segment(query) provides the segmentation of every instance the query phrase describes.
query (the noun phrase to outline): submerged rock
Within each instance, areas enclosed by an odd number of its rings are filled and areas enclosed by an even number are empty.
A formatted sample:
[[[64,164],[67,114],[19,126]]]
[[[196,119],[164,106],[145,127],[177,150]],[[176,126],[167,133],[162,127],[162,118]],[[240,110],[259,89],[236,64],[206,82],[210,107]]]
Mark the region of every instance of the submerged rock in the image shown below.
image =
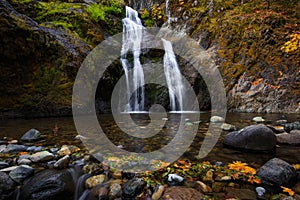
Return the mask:
[[[260,116],[256,116],[258,117],[254,117],[252,120],[252,121],[257,122],[263,122],[266,120]]]
[[[267,162],[260,168],[258,169],[256,174],[261,178],[263,184],[264,184],[275,190],[277,189],[281,186],[285,186],[289,187],[294,185],[296,183],[297,177],[297,173],[295,169],[288,163],[282,160],[277,158],[273,158]]]
[[[204,195],[202,193],[192,188],[188,188],[179,186],[174,186],[166,189],[163,195],[162,199],[165,200],[191,200],[202,199],[200,198]]]
[[[33,174],[34,170],[33,168],[27,165],[20,165],[20,166],[10,172],[9,175],[11,178],[11,179],[20,184],[27,178]]]
[[[227,123],[223,123],[221,126],[221,129],[227,131],[232,131],[236,130],[236,127],[233,125]]]
[[[122,185],[122,198],[125,199],[133,199],[142,192],[145,186],[146,186],[146,182],[141,178],[134,178],[130,180],[129,180]]]
[[[72,176],[70,171],[66,170],[61,171],[51,170],[45,170],[36,174],[32,177],[24,181],[23,187],[21,188],[20,195],[20,199],[27,200],[37,200],[52,199],[56,199],[73,200],[74,190],[74,184]]]
[[[151,198],[153,199],[151,200],[158,200],[162,195],[165,189],[166,188],[162,185],[160,185],[160,187],[159,185],[153,194]]]
[[[300,122],[296,121],[297,122],[283,124],[284,127],[287,132],[289,132],[293,130],[300,130]]]
[[[210,118],[210,122],[215,123],[220,123],[224,122],[224,118],[219,116],[213,116]]]
[[[0,200],[5,200],[12,199],[13,193],[15,189],[15,184],[13,180],[7,174],[3,172],[0,172]]]
[[[34,129],[31,129],[25,133],[21,138],[20,140],[24,142],[33,142],[38,140],[41,139],[41,134],[38,130]]]
[[[277,142],[283,144],[287,144],[296,145],[300,144],[300,135],[297,135],[285,133],[280,133],[282,134],[276,134]]]
[[[260,151],[264,151],[268,152],[274,150],[277,140],[275,135],[272,130],[267,127],[264,125],[250,125],[252,126],[248,126],[241,130],[232,132],[226,135],[223,141],[223,144],[230,147],[247,150]]]

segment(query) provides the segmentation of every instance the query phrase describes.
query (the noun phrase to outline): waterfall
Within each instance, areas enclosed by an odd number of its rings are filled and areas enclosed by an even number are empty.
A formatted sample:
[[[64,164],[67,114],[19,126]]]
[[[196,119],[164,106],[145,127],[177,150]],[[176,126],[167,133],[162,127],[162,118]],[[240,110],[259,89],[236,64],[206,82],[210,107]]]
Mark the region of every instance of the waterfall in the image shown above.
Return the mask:
[[[184,93],[183,89],[182,78],[176,59],[175,54],[174,54],[171,42],[164,39],[162,39],[164,48],[165,49],[164,60],[164,70],[167,83],[169,92],[170,104],[170,110],[173,111],[182,111],[183,109],[183,97]]]
[[[133,98],[129,102],[127,106],[125,111],[144,111],[144,75],[142,66],[140,62],[140,58],[142,37],[143,27],[140,19],[137,12],[130,7],[126,6],[126,17],[122,20],[123,24],[123,35],[121,55],[121,61],[125,74],[126,78],[127,96],[130,100],[130,92],[129,88],[131,87],[128,72],[130,68],[133,68],[133,88],[138,88],[134,92]],[[130,50],[133,55],[133,66],[131,66],[127,58],[127,55]]]

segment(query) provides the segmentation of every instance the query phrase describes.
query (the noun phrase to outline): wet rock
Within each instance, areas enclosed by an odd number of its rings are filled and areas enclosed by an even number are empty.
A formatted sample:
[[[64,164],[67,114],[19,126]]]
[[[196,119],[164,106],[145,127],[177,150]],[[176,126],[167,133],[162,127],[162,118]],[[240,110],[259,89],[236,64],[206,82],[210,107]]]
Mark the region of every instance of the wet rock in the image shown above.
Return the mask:
[[[210,118],[210,122],[215,123],[220,123],[224,122],[224,118],[219,116],[213,116]]]
[[[21,138],[20,140],[23,142],[33,142],[38,140],[41,139],[41,133],[37,130],[35,129],[31,129],[25,133]]]
[[[59,151],[56,153],[61,156],[69,155],[75,152],[78,148],[78,147],[71,145],[63,145]]]
[[[297,135],[285,133],[280,133],[282,134],[276,134],[277,142],[283,144],[297,145],[300,144],[300,135]]]
[[[9,172],[17,168],[19,166],[12,166],[10,167],[4,168],[0,170],[0,172]]]
[[[18,152],[27,151],[27,149],[28,147],[23,145],[13,144],[8,144],[7,147],[7,151],[10,152]]]
[[[204,183],[200,181],[198,181],[196,182],[198,187],[196,188],[199,188],[201,192],[206,193],[211,193],[212,192],[212,188]]]
[[[169,185],[170,186],[182,186],[184,183],[184,178],[176,174],[168,174],[165,179],[165,183]]]
[[[258,117],[254,117],[252,120],[252,121],[257,122],[263,122],[266,120],[260,116],[256,116]]]
[[[15,188],[15,184],[11,178],[5,173],[4,172],[0,172],[0,200],[5,200],[12,199],[13,193]]]
[[[258,169],[256,174],[261,178],[263,184],[264,184],[271,187],[266,189],[268,189],[272,188],[276,191],[281,186],[285,186],[289,187],[294,185],[297,179],[297,174],[295,169],[288,163],[282,160],[277,158],[273,158],[267,162],[260,168]]]
[[[162,185],[160,185],[160,187],[159,185],[153,194],[151,198],[153,199],[151,200],[158,200],[162,195],[165,189],[166,188]]]
[[[7,162],[1,161],[0,162],[0,170],[5,168],[9,167],[9,164]]]
[[[110,185],[109,190],[109,195],[110,199],[115,199],[120,197],[121,195],[122,188],[120,184],[116,183],[114,183]]]
[[[234,196],[235,198],[242,199],[253,200],[257,200],[257,196],[255,191],[248,189],[243,189],[231,188],[227,188],[227,195],[230,196]]]
[[[123,172],[122,170],[122,179],[133,179],[134,178],[136,174],[132,172]]]
[[[70,159],[69,155],[67,155],[61,158],[56,162],[54,164],[54,168],[60,169],[67,168],[69,163]]]
[[[122,185],[122,198],[125,199],[130,199],[134,198],[141,193],[146,185],[146,182],[141,178],[134,178],[130,180],[129,180]]]
[[[3,145],[7,143],[6,141],[0,140],[0,145]]]
[[[12,140],[7,142],[9,144],[17,144],[18,142],[18,140]]]
[[[233,125],[227,123],[223,123],[221,126],[221,129],[227,131],[232,131],[236,130],[236,127]]]
[[[15,169],[10,172],[9,175],[11,178],[13,180],[19,184],[20,184],[27,178],[33,174],[34,170],[33,168],[27,165],[21,165],[19,166]]]
[[[31,151],[36,152],[43,150],[43,147],[41,146],[31,146],[27,148],[27,151]]]
[[[283,124],[284,127],[287,132],[289,132],[293,130],[300,130],[300,122],[296,121],[297,122]]]
[[[89,189],[94,187],[95,186],[104,182],[106,177],[104,174],[100,174],[100,175],[93,176],[87,179],[85,183],[86,188],[90,188]]]
[[[54,154],[56,154],[57,153],[59,149],[54,147],[52,148],[50,148],[49,151]]]
[[[22,164],[27,165],[32,163],[32,161],[26,158],[23,159],[19,161],[18,162],[19,166],[20,165]]]
[[[7,146],[5,145],[0,145],[0,153],[4,153],[7,152]]]
[[[165,200],[191,200],[202,199],[200,198],[204,195],[202,193],[192,188],[187,188],[178,186],[174,186],[166,189],[163,195],[162,199]]]
[[[29,158],[32,162],[40,162],[52,160],[54,157],[55,156],[51,153],[47,151],[42,151],[31,155]]]
[[[24,181],[23,187],[21,188],[20,197],[22,199],[31,200],[54,199],[60,199],[69,200],[73,199],[74,189],[74,184],[71,172],[68,170],[62,170],[58,171],[54,170],[43,170],[32,177]]]
[[[271,130],[267,127],[264,125],[250,125],[252,126],[248,126],[241,130],[232,132],[226,135],[223,141],[223,144],[230,147],[247,150],[260,151],[267,151],[267,152],[271,151],[275,148],[277,140],[275,135],[272,130]]]
[[[98,174],[103,172],[103,171],[102,167],[98,164],[94,163],[88,163],[90,164],[86,164],[83,168],[83,172],[85,173],[92,174]]]

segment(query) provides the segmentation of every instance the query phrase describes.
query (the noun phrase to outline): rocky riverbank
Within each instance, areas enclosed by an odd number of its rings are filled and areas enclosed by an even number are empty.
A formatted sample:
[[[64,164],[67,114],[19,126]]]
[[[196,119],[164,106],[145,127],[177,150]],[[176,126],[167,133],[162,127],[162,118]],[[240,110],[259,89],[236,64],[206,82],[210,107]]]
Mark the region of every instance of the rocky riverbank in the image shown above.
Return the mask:
[[[38,130],[32,129],[19,138],[3,138],[0,142],[0,199],[75,199],[134,199],[171,199],[175,200],[204,199],[300,199],[300,163],[290,163],[275,157],[262,164],[241,162],[233,160],[229,163],[201,161],[190,161],[186,159],[180,159],[171,164],[155,160],[148,164],[157,171],[149,171],[142,173],[127,172],[118,170],[113,166],[134,164],[134,159],[131,164],[126,158],[108,157],[101,163],[88,152],[77,136],[64,145],[60,143],[52,143],[50,139],[60,135],[43,135]],[[233,125],[223,124],[222,128],[229,132],[224,138],[223,143],[226,148],[234,148],[240,151],[254,151],[260,153],[272,153],[280,145],[284,143],[288,144],[299,145],[294,137],[298,137],[300,127],[298,122],[289,122],[282,120],[275,122],[271,125],[264,125],[263,117],[255,117],[252,125],[248,126],[236,131]],[[211,117],[212,123],[223,123],[224,119],[217,117]]]

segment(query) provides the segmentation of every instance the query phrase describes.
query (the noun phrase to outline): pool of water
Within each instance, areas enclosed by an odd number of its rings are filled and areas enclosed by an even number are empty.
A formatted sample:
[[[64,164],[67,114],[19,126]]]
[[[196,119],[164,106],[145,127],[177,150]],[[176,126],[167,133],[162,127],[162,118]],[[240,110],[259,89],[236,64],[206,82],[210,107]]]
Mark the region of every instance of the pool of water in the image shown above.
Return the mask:
[[[157,119],[159,123],[153,123],[153,117],[151,121],[148,113],[134,113],[130,114],[131,118],[126,120],[116,123],[113,116],[108,114],[98,116],[99,124],[106,135],[113,144],[117,146],[122,146],[123,150],[134,152],[145,153],[160,149],[169,143],[175,137],[178,132],[181,122],[187,123],[197,131],[196,135],[188,148],[180,159],[188,159],[195,162],[200,161],[212,161],[210,162],[220,161],[225,163],[237,160],[254,164],[259,165],[274,157],[278,157],[292,163],[300,163],[299,146],[283,145],[278,145],[276,152],[270,154],[260,153],[255,153],[243,152],[236,150],[223,147],[222,140],[227,133],[226,131],[222,131],[217,143],[206,157],[199,159],[198,155],[204,138],[208,134],[209,120],[211,116],[210,112],[199,113],[168,113],[164,119]],[[0,121],[0,141],[4,136],[13,139],[18,139],[28,130],[32,128],[38,129],[46,138],[46,145],[51,145],[74,144],[84,146],[74,139],[77,133],[72,116],[65,118],[50,118],[28,119],[8,119]],[[253,117],[258,116],[258,114],[240,113],[228,113],[225,121],[235,126],[239,129],[255,123],[251,121]],[[265,124],[274,124],[275,121],[283,118],[288,120],[288,122],[300,121],[300,114],[265,114],[259,115],[266,119]],[[133,137],[130,133],[134,132],[137,125],[143,133],[154,132],[151,137],[145,138],[139,138]],[[52,129],[56,123],[60,128],[60,132],[58,136],[52,135]],[[195,120],[200,117],[200,122]],[[123,123],[123,128],[118,127]]]

